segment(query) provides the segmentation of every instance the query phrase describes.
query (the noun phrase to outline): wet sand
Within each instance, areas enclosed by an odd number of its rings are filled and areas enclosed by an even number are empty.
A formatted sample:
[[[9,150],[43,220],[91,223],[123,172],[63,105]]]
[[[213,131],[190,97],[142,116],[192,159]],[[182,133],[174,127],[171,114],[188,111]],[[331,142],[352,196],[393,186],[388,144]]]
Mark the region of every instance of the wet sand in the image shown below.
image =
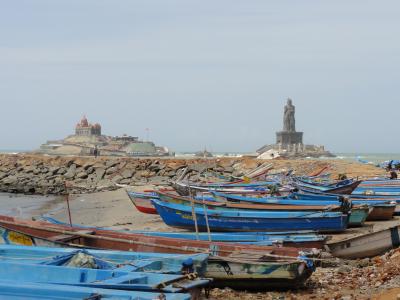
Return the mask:
[[[168,228],[157,215],[144,214],[138,211],[131,202],[124,189],[118,189],[120,190],[95,193],[91,194],[73,195],[69,196],[70,202],[70,207],[72,222],[75,224],[104,227],[111,227],[115,229],[142,230],[161,230],[166,231]],[[66,199],[62,204],[49,209],[43,209],[42,213],[61,221],[68,222],[68,213]]]

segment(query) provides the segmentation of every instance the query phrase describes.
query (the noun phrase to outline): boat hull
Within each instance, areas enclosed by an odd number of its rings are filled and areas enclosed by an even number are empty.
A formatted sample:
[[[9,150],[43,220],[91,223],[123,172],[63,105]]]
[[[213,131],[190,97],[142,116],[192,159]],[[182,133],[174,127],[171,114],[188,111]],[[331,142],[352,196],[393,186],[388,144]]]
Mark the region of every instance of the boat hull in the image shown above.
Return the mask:
[[[211,283],[211,287],[217,287],[221,288],[229,286],[235,289],[247,289],[256,290],[284,288],[294,288],[303,286],[305,282],[312,274],[312,270],[306,267],[304,262],[273,263],[257,264],[246,263],[245,269],[242,263],[226,260],[220,260],[210,259],[206,274],[206,276],[213,278],[213,282]]]
[[[396,208],[396,204],[391,205],[387,205],[383,204],[384,205],[373,205],[372,209],[367,218],[367,221],[371,221],[388,220],[392,219]]]
[[[329,232],[344,231],[347,226],[348,216],[338,213],[333,217],[327,217],[323,215],[320,217],[311,217],[312,213],[309,213],[310,217],[294,218],[280,217],[274,218],[261,218],[256,217],[248,218],[242,217],[224,216],[218,212],[214,213],[207,212],[207,216],[196,211],[197,224],[200,231],[207,231],[207,221],[211,231],[273,231],[296,230],[314,230],[320,232]],[[192,214],[189,209],[179,210],[155,200],[154,204],[159,214],[165,223],[170,226],[174,227],[195,230],[195,223]]]
[[[366,220],[370,213],[370,209],[367,207],[362,207],[358,208],[352,208],[351,213],[349,217],[348,226],[351,227],[355,227],[362,226]]]
[[[359,236],[341,241],[328,243],[327,246],[332,255],[336,257],[348,259],[356,259],[369,257],[373,257],[381,254],[389,250],[400,246],[399,227],[397,226],[380,231],[369,233]]]
[[[148,214],[157,214],[157,212],[151,201],[152,197],[156,196],[150,193],[136,193],[127,191],[127,195],[138,211]]]
[[[299,256],[299,250],[295,248],[270,246],[246,245],[231,243],[187,240],[183,239],[151,236],[92,228],[87,228],[83,230],[79,227],[71,227],[63,225],[52,224],[45,222],[22,220],[10,217],[0,216],[0,224],[1,230],[5,231],[8,237],[0,241],[8,244],[52,246],[56,245],[67,246],[78,246],[88,248],[143,252],[172,253],[182,254],[207,253],[224,257],[236,253],[258,253],[288,256],[295,257]]]

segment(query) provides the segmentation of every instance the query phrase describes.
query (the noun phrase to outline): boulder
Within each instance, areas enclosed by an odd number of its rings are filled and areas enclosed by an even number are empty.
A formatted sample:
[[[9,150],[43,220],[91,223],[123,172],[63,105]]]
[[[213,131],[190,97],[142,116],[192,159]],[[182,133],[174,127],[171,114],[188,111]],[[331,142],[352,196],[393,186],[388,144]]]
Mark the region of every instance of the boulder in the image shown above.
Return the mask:
[[[106,170],[106,174],[109,175],[114,173],[118,171],[119,170],[115,167],[111,167]]]
[[[81,172],[77,174],[76,177],[77,178],[82,179],[86,179],[88,176],[89,175],[85,172]]]
[[[131,181],[131,179],[127,178],[123,179],[119,181],[120,184],[124,184],[129,185]]]
[[[101,180],[100,180],[97,185],[97,190],[103,190],[108,189],[112,187],[115,187],[115,185],[112,181],[105,179]]]
[[[67,168],[63,167],[61,167],[57,172],[58,175],[62,175],[66,173],[67,172]]]
[[[96,170],[92,167],[88,167],[90,168],[85,169],[87,174],[91,174]]]
[[[88,169],[93,167],[94,163],[92,162],[85,162],[87,163],[83,164],[82,168],[85,170],[89,170]]]
[[[124,179],[121,175],[118,175],[114,176],[111,180],[113,181],[111,182],[118,183],[123,179]]]
[[[105,172],[106,172],[104,168],[97,168],[95,171],[96,176],[98,181],[102,179],[103,179]]]
[[[52,166],[54,167],[50,167],[48,170],[48,174],[53,174],[51,175],[57,174],[58,170],[59,172],[60,167]]]
[[[67,172],[64,175],[64,176],[66,179],[70,179],[74,178],[74,177],[76,174],[76,165],[74,164],[72,164],[69,168]]]
[[[119,164],[119,161],[115,160],[107,160],[105,164],[106,167],[109,168],[114,167]]]
[[[123,174],[121,174],[124,179],[129,178],[131,178],[133,176],[134,172],[134,170],[130,169],[126,169],[121,173]]]
[[[149,183],[152,184],[164,184],[168,183],[169,179],[169,177],[161,176],[153,176],[155,177],[150,177],[148,180]]]
[[[230,166],[228,166],[224,168],[224,172],[227,173],[232,173],[236,170],[232,167]]]
[[[9,176],[5,178],[2,181],[3,184],[8,185],[16,185],[18,182],[18,178],[15,176]]]

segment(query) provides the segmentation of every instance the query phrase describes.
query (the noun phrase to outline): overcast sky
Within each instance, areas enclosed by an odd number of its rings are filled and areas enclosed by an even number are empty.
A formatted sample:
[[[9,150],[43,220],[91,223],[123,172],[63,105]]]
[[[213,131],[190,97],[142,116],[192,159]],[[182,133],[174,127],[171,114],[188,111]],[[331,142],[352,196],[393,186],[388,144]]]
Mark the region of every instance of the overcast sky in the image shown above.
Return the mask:
[[[150,138],[157,144],[167,146],[176,151],[207,149],[214,151],[253,151],[264,144],[275,142],[275,132],[282,129],[283,107],[288,97],[292,98],[296,109],[297,130],[304,131],[304,141],[309,144],[323,144],[330,150],[338,152],[400,152],[399,124],[400,106],[400,3],[396,1],[339,0],[329,1],[204,0],[198,1],[154,0],[64,0],[0,0],[0,101],[2,113],[0,119],[0,149],[34,149],[47,140],[62,138],[73,132],[75,125],[84,113],[91,122],[101,122],[105,134],[114,135],[127,134],[145,138],[145,127],[150,128]]]

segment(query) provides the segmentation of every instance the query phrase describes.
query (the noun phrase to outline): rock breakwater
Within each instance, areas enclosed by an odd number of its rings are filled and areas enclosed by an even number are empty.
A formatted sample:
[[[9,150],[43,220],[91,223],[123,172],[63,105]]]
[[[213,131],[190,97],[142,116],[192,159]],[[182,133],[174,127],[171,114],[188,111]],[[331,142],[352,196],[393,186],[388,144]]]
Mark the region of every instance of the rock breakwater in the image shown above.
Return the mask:
[[[2,154],[0,158],[0,192],[22,193],[29,194],[61,194],[66,193],[65,183],[68,182],[68,193],[86,193],[117,189],[119,185],[167,185],[177,178],[181,169],[187,167],[189,171],[189,180],[196,181],[203,179],[198,175],[206,171],[220,174],[226,177],[235,176],[241,176],[250,170],[260,165],[266,161],[247,158],[197,158],[189,159],[167,158],[124,158],[110,157],[52,156],[25,154]],[[334,161],[288,160],[275,160],[270,162],[273,166],[272,172],[278,172],[284,170],[293,169],[298,174],[307,174],[328,164],[333,177],[338,173],[345,173],[351,176],[356,176],[369,174],[374,175],[385,173],[384,171],[371,166]]]
[[[198,174],[206,169],[218,172],[227,176],[241,176],[244,170],[253,167],[254,163],[247,163],[237,159],[208,160],[198,159],[125,158],[103,157],[99,158],[89,157],[71,157],[32,155],[0,155],[0,192],[35,194],[61,194],[66,192],[65,182],[67,182],[69,193],[85,193],[117,189],[118,185],[140,185],[151,184],[166,185],[176,178],[179,171],[187,166],[191,172],[190,179],[194,180],[198,179]]]

